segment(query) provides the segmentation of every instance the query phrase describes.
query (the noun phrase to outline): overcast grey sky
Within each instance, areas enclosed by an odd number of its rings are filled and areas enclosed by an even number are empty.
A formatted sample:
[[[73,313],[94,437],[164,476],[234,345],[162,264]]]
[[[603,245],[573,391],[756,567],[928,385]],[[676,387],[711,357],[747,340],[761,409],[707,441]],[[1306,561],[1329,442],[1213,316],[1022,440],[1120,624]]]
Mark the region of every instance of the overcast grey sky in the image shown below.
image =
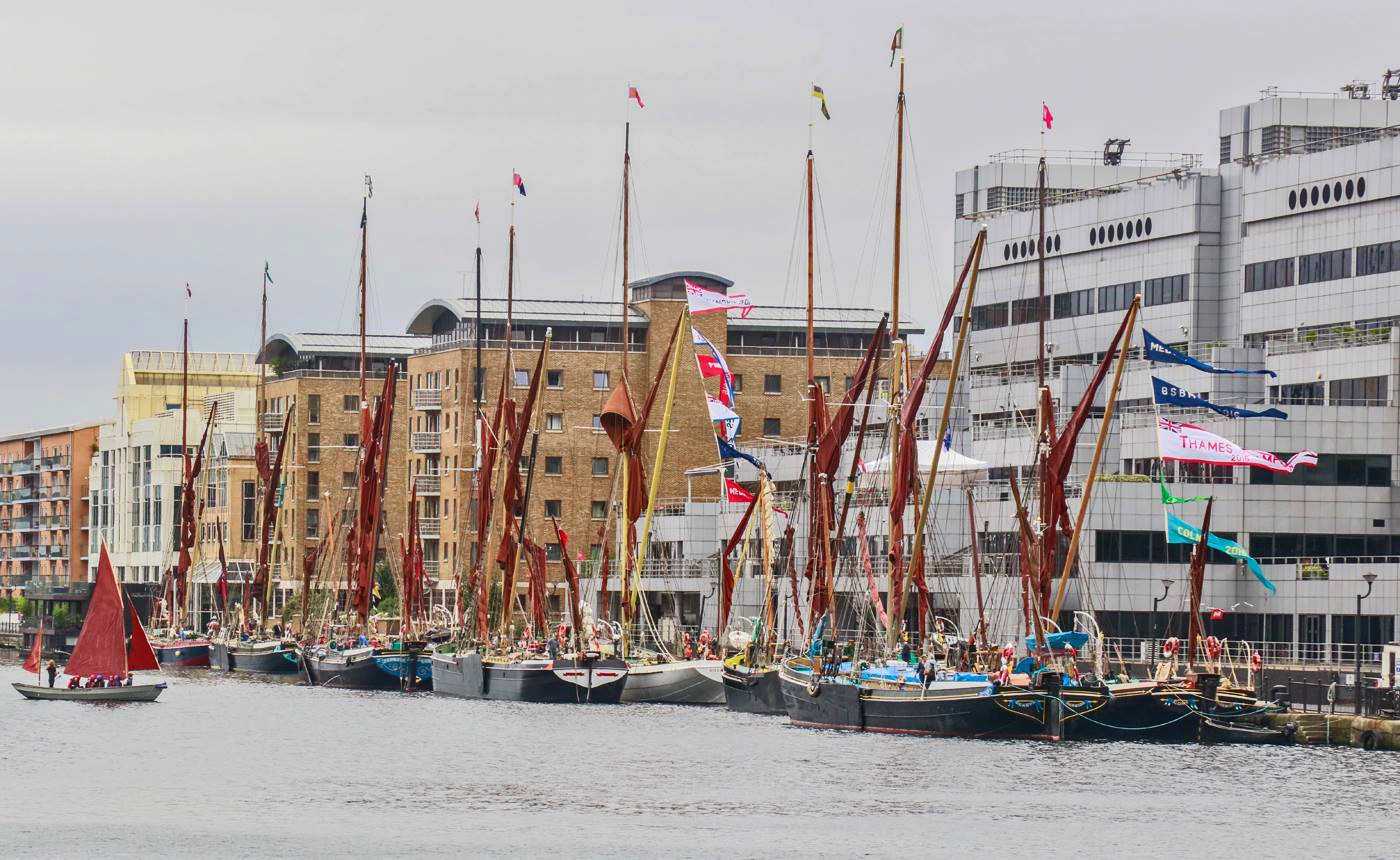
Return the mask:
[[[825,235],[820,302],[885,305],[888,296],[889,168],[897,71],[888,68],[890,36],[904,25],[911,132],[905,306],[926,322],[951,281],[952,174],[1000,150],[1036,146],[1040,100],[1057,115],[1052,148],[1097,148],[1108,136],[1128,136],[1142,150],[1214,153],[1217,109],[1253,99],[1264,86],[1325,91],[1400,64],[1394,4],[1240,3],[983,3],[277,3],[8,4],[1,13],[0,240],[1,433],[109,416],[123,350],[178,347],[184,282],[193,284],[193,348],[252,351],[257,341],[257,296],[265,258],[275,278],[270,326],[275,332],[352,329],[362,175],[371,173],[371,330],[398,333],[423,300],[459,293],[477,239],[471,209],[481,200],[487,293],[502,293],[511,169],[523,174],[530,195],[516,206],[522,295],[614,298],[622,127],[628,81],[639,87],[647,108],[631,111],[640,226],[635,276],[693,267],[727,275],[760,303],[799,303],[800,272],[791,258],[814,81],[826,88],[833,120],[816,119],[815,138]]]

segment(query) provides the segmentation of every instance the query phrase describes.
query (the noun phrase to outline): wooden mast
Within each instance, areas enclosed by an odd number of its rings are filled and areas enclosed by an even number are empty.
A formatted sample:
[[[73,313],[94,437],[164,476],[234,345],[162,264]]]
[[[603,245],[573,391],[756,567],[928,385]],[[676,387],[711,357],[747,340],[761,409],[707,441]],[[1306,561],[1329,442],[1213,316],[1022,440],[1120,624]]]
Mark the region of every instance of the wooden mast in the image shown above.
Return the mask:
[[[183,496],[192,490],[190,483],[191,464],[188,448],[188,385],[189,363],[189,301],[191,293],[187,283],[186,311],[183,326],[181,408],[182,497],[180,507],[180,522],[177,539],[177,575],[173,578],[177,585],[173,591],[188,590],[188,584],[181,581],[187,574],[187,570],[181,570],[188,549],[185,545],[186,533],[184,511],[187,501]],[[183,615],[185,595],[173,592],[170,616],[173,627],[178,627]]]
[[[806,313],[806,351],[807,373],[809,387],[815,384],[814,341],[814,294],[813,189],[814,159],[813,151],[809,147],[806,160],[807,220],[807,290]]]
[[[626,121],[624,133],[622,229],[621,312],[621,386],[630,407],[630,392],[627,373],[630,347],[628,281],[629,275],[630,227],[630,121]],[[622,631],[621,656],[626,657],[628,650],[627,638],[630,633],[632,595],[630,591],[629,574],[631,524],[628,517],[629,458],[625,452],[619,451],[620,481],[622,503],[619,508],[619,525],[618,534],[621,544],[619,555],[619,603]]]
[[[622,297],[621,309],[622,315],[622,352],[621,373],[624,384],[628,376],[627,370],[630,344],[628,279],[629,275],[630,177],[630,121],[625,124],[623,170],[622,237],[622,281],[621,285]]]
[[[978,621],[977,627],[972,638],[975,643],[980,638],[982,653],[988,652],[987,634],[985,618],[985,610],[976,522],[974,499],[972,488],[968,486],[965,490],[968,514],[971,558],[977,603]]]
[[[363,426],[365,423],[363,419],[367,412],[367,391],[366,374],[367,370],[366,347],[367,291],[367,202],[372,193],[372,184],[370,176],[365,176],[366,191],[362,199],[362,220],[361,224],[362,240],[360,257],[359,294],[359,390]],[[362,438],[366,427],[362,426]],[[363,452],[363,437],[360,448]]]
[[[1047,462],[1054,424],[1053,401],[1046,386],[1045,293],[1044,238],[1046,164],[1043,153],[1038,164],[1037,197],[1039,232],[1037,247],[1038,265],[1036,383],[1038,418],[1036,462],[1040,496],[1040,513],[1035,534],[1036,548],[1030,607],[1038,620],[1048,609],[1048,577],[1053,564],[1053,555],[1058,544],[1054,523],[1056,512],[1051,508],[1048,481]],[[1044,645],[1037,622],[1037,649]]]
[[[899,440],[898,423],[903,349],[900,340],[900,280],[903,142],[905,102],[905,61],[900,45],[900,79],[897,100],[897,132],[891,301],[891,356],[889,429],[890,447],[891,513],[895,504],[894,487],[899,457]],[[897,647],[903,620],[905,583],[894,581],[898,566],[890,564],[888,591],[891,605],[890,620],[887,630],[887,646],[892,651]],[[894,525],[892,517],[886,526],[893,535]],[[902,547],[890,546],[890,552],[902,553]],[[907,571],[903,579],[907,582]]]

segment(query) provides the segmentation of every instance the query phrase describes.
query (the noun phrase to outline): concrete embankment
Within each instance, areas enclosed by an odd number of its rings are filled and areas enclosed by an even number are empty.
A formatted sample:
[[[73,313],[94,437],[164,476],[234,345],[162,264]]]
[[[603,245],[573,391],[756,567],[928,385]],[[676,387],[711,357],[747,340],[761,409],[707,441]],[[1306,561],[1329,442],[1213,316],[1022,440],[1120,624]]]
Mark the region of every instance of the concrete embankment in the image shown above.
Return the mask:
[[[1356,747],[1366,749],[1400,750],[1400,719],[1386,719],[1345,714],[1331,714],[1311,712],[1288,712],[1264,715],[1262,721],[1266,726],[1281,727],[1294,722],[1298,726],[1293,743],[1304,744],[1321,744]]]

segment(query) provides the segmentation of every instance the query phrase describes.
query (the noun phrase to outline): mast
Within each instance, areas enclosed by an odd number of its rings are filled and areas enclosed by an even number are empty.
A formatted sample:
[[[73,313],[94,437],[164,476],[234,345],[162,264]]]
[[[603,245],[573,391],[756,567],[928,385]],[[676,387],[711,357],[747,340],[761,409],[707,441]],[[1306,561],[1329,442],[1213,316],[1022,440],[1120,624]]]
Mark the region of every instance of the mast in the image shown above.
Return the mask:
[[[183,513],[188,502],[183,496],[191,491],[190,480],[191,463],[188,450],[188,385],[189,363],[189,315],[188,308],[190,292],[187,284],[186,311],[183,328],[181,402],[182,497],[181,504],[181,520],[178,540],[180,549],[177,558],[177,566],[182,567],[188,548],[185,544],[186,531]],[[172,626],[178,626],[180,619],[177,614],[183,615],[183,595],[179,593],[184,570],[180,570],[173,579],[176,584],[176,593],[172,594],[171,615]]]
[[[623,381],[627,379],[628,358],[630,344],[628,279],[629,273],[630,205],[630,121],[625,124],[623,174],[622,275],[621,289],[622,293],[621,311],[622,315],[622,355],[621,370]]]
[[[367,393],[366,374],[367,370],[366,349],[367,287],[367,201],[372,194],[372,182],[370,176],[365,176],[366,191],[362,199],[362,219],[361,223],[362,241],[360,257],[359,292],[359,389],[362,414],[367,410]]]
[[[904,145],[903,138],[905,110],[905,67],[904,58],[901,51],[900,62],[900,80],[897,101],[897,152],[895,186],[894,215],[895,222],[893,242],[891,341],[898,340],[900,335],[900,259],[901,237],[900,225],[902,210],[902,168]]]
[[[891,518],[887,526],[890,533],[894,532],[893,509],[899,505],[894,497],[896,465],[899,461],[899,442],[898,423],[903,349],[899,339],[902,186],[903,139],[905,104],[905,61],[901,50],[899,91],[897,98],[897,151],[895,185],[891,302],[891,326],[890,441]],[[891,563],[888,584],[891,606],[887,645],[892,650],[897,646],[905,604],[902,598],[904,584],[895,581],[899,566]],[[890,552],[902,553],[903,547],[891,545]],[[908,579],[909,571],[904,571],[904,579]]]
[[[1188,671],[1195,666],[1198,642],[1201,637],[1201,625],[1200,610],[1203,586],[1204,570],[1208,552],[1209,533],[1213,503],[1213,496],[1208,499],[1201,529],[1200,538],[1193,550],[1189,566],[1188,642],[1186,653],[1186,664]]]
[[[806,316],[806,350],[807,372],[809,386],[815,384],[814,349],[814,267],[813,218],[813,190],[814,156],[813,152],[809,147],[806,160],[807,212],[807,289]]]
[[[267,340],[267,307],[268,265],[265,261],[262,283],[260,324],[260,351],[264,352],[263,361],[259,363],[260,372],[257,395],[259,418],[257,425],[257,440],[262,441],[264,433],[261,418],[261,412],[265,410],[266,358],[265,352]]]
[[[1045,350],[1046,344],[1045,335],[1046,305],[1045,282],[1045,214],[1046,192],[1046,161],[1042,153],[1038,168],[1038,188],[1037,192],[1038,206],[1039,239],[1037,245],[1038,271],[1038,296],[1037,313],[1038,343],[1036,371],[1037,375],[1037,390],[1045,385]]]
[[[1046,359],[1045,320],[1046,316],[1044,244],[1045,192],[1046,165],[1043,150],[1038,166],[1037,195],[1039,240],[1037,244],[1038,269],[1037,338],[1036,362],[1038,425],[1036,463],[1040,494],[1040,513],[1036,538],[1035,576],[1031,579],[1034,586],[1031,607],[1038,619],[1048,610],[1048,580],[1058,542],[1057,533],[1054,524],[1056,512],[1051,505],[1047,461],[1054,430],[1054,417],[1050,393],[1046,386]],[[1037,635],[1037,649],[1045,643]]]

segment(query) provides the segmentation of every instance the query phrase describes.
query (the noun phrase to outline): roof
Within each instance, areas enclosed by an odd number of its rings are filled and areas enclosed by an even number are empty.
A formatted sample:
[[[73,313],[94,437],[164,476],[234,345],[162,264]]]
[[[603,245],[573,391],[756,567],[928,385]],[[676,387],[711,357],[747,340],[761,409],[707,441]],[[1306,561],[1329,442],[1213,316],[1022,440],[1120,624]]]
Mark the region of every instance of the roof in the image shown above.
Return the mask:
[[[630,290],[645,287],[675,279],[688,279],[692,278],[709,280],[724,286],[726,291],[734,285],[733,281],[715,274],[701,271],[688,270],[667,273],[633,281],[629,285]]]
[[[256,360],[261,362],[265,354],[275,356],[291,353],[299,356],[318,355],[359,356],[359,334],[325,333],[313,333],[279,333],[271,335]],[[423,338],[410,334],[376,334],[366,336],[366,353],[375,356],[401,357],[411,355],[414,350],[426,345]]]
[[[241,373],[252,374],[254,370],[254,355],[246,353],[214,352],[191,352],[187,354],[190,374],[218,374]],[[146,372],[181,373],[184,365],[184,354],[179,350],[132,350],[125,354],[124,359],[133,373]]]
[[[251,432],[231,431],[220,434],[226,457],[234,459],[254,458],[255,452],[256,434]]]
[[[877,325],[885,312],[874,308],[813,307],[814,327],[825,331],[840,330],[868,333]],[[727,325],[732,329],[806,328],[806,306],[769,306],[758,304],[746,319],[732,314]],[[923,328],[906,319],[900,322],[900,333],[918,334],[923,332]]]
[[[0,436],[0,442],[6,442],[31,439],[68,433],[76,432],[81,430],[100,427],[103,422],[96,421],[52,427],[38,430],[21,432]]]

